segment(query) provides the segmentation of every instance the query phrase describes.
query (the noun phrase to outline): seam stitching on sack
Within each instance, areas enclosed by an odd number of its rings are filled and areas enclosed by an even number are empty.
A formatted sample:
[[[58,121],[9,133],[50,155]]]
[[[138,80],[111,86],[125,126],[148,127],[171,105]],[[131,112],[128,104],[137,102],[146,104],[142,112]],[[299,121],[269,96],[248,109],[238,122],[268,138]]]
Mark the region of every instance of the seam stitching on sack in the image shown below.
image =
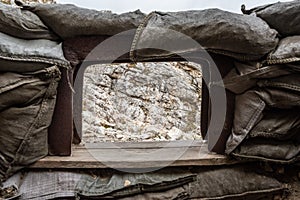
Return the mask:
[[[247,195],[254,194],[269,193],[283,190],[285,188],[283,187],[278,187],[280,188],[265,189],[253,191],[249,191],[238,194],[231,194],[218,197],[214,197],[202,198],[199,199],[203,200],[221,200],[226,198],[235,197],[242,197]]]
[[[67,61],[63,61],[65,60],[51,58],[43,57],[32,56],[26,57],[20,55],[16,55],[10,54],[0,53],[0,58],[5,60],[14,61],[32,62],[36,62],[45,63],[49,64],[56,65],[70,69],[71,67],[70,63]]]
[[[134,52],[136,49],[136,47],[139,41],[140,37],[143,32],[143,30],[146,26],[151,17],[154,15],[155,11],[154,11],[150,13],[143,19],[143,20],[141,24],[140,24],[136,30],[136,32],[133,39],[130,50],[129,55],[130,60],[135,63],[136,61],[136,54],[135,56]]]
[[[272,59],[271,56],[270,56],[267,61],[267,64],[271,65],[274,64],[285,64],[295,62],[300,61],[300,58],[293,58],[277,59]]]
[[[291,159],[287,160],[285,160],[273,159],[260,156],[250,156],[237,153],[233,153],[235,152],[231,153],[234,156],[243,158],[252,159],[266,161],[274,162],[278,163],[287,164],[293,163],[299,160],[300,160],[300,157],[298,156],[295,157]]]
[[[281,83],[269,81],[262,83],[266,86],[283,87],[281,88],[289,89],[293,90],[300,91],[300,86],[297,86],[285,83]]]

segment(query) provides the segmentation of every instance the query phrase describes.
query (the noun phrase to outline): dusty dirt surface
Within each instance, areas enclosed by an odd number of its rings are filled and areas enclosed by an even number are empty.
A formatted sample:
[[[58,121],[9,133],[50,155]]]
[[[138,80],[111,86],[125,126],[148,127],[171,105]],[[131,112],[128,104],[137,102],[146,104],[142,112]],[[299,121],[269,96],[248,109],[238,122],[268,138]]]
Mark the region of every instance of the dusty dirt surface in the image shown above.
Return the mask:
[[[285,199],[290,200],[300,200],[300,180],[293,182],[289,184],[291,188],[290,191],[291,189],[291,194]]]
[[[262,164],[265,166],[263,166],[264,172],[268,173],[282,183],[287,189],[283,197],[275,197],[274,200],[300,200],[300,163],[297,164],[285,165]]]

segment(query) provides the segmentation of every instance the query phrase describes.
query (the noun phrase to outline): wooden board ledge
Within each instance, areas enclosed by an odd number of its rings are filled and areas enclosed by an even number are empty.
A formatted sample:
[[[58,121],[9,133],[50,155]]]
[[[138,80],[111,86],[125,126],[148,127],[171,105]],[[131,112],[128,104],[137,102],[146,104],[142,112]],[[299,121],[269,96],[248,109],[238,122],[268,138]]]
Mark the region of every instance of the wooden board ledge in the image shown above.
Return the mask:
[[[90,145],[87,147],[83,145],[77,146],[73,146],[72,151],[72,155],[67,157],[48,156],[40,160],[31,166],[31,168],[46,168],[51,169],[55,168],[68,169],[75,168],[73,169],[87,168],[92,169],[99,168],[97,169],[114,168],[151,168],[173,166],[171,167],[188,166],[204,166],[227,165],[236,164],[241,161],[233,160],[223,155],[220,155],[208,152],[207,144],[200,141],[189,142],[181,141],[179,142],[152,142],[130,143],[102,143]]]

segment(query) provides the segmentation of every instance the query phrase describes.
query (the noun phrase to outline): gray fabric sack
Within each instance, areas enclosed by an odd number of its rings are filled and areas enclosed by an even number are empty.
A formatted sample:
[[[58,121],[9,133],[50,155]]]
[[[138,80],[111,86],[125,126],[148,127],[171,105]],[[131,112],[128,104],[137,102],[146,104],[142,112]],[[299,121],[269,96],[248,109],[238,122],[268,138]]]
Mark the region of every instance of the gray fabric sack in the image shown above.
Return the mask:
[[[6,34],[0,32],[0,42],[1,40],[0,49],[0,72],[30,72],[39,70],[54,65],[61,67],[69,68],[70,66],[69,62],[65,58],[62,49],[62,44],[54,41],[46,40],[42,39],[32,40],[28,40],[16,38]]]
[[[253,87],[257,86],[257,82],[260,80],[265,79],[274,78],[295,73],[296,70],[292,67],[290,67],[286,65],[274,65],[262,66],[262,64],[258,62],[252,62],[244,63],[240,62],[236,62],[234,63],[235,67],[222,79],[225,88],[236,94],[240,94],[248,90]],[[213,84],[220,85],[221,85],[221,82],[218,82]]]
[[[284,141],[289,140],[298,141],[300,144],[300,133],[299,135],[300,129],[300,110],[299,108],[296,108],[292,109],[274,109],[263,112],[263,117],[254,127],[248,135],[252,138],[266,138],[279,140]]]
[[[261,19],[254,16],[242,15],[216,9],[206,9],[208,10],[172,12],[155,12],[149,15],[146,22],[143,24],[144,28],[139,29],[136,36],[136,41],[132,44],[136,44],[137,49],[151,46],[160,47],[164,50],[171,48],[172,52],[167,52],[147,51],[136,52],[138,57],[169,56],[175,53],[181,53],[199,50],[199,45],[195,45],[188,40],[186,36],[191,38],[210,51],[227,55],[243,60],[256,60],[261,58],[268,53],[275,49],[278,43],[277,31],[271,28]],[[185,35],[176,34],[177,31]]]
[[[48,27],[44,25],[44,23],[40,20],[38,16],[31,12],[30,11],[22,10],[18,7],[13,6],[0,3],[0,28],[1,32],[5,33],[12,36],[25,39],[41,39],[58,40],[59,38],[51,31],[50,31]]]
[[[272,52],[268,55],[267,62],[269,64],[279,64],[286,63],[299,62],[300,60],[300,36],[290,36],[292,37],[287,37],[281,40],[280,41],[277,48]]]
[[[13,186],[17,187],[17,192],[16,192],[10,196],[18,197],[19,196],[18,200],[44,200],[60,198],[66,199],[64,198],[68,197],[75,197],[75,188],[77,184],[81,177],[85,175],[84,173],[72,172],[67,170],[67,171],[32,170],[30,170],[27,172],[20,171],[22,172],[17,173],[11,177],[3,183],[3,189]]]
[[[230,200],[234,199],[245,200],[249,200],[260,199],[269,195],[281,193],[283,189],[283,187],[281,183],[275,179],[261,174],[256,173],[253,168],[245,166],[237,166],[225,167],[217,169],[212,169],[210,168],[206,170],[198,172],[197,175],[196,181],[190,183],[184,187],[189,195],[189,199],[218,200],[223,199]],[[272,197],[267,199],[273,199]]]
[[[285,141],[281,141],[268,138],[267,139],[259,138],[251,138],[244,141],[238,148],[234,150],[231,155],[237,158],[243,159],[254,160],[258,160],[272,162],[285,164],[289,163],[293,163],[300,160],[300,146],[299,141],[290,141],[292,140]]]
[[[120,14],[115,14],[109,11],[100,11],[82,8],[69,4],[31,4],[29,5],[24,5],[23,8],[31,11],[40,17],[40,19],[58,35],[64,39],[79,36],[101,35],[105,35],[110,36],[125,31],[136,28],[143,20],[145,16],[143,13],[138,10],[137,11]]]
[[[299,14],[300,6],[300,1],[298,0],[293,0],[295,1],[287,2],[280,2],[272,4],[261,6],[248,10],[241,10],[246,14],[254,14],[266,21],[270,26],[271,27],[277,30],[283,37],[296,35],[300,35],[300,12]]]
[[[5,73],[0,73],[0,129],[0,183],[18,170],[33,163],[48,154],[48,143],[47,138],[48,132],[48,128],[51,122],[56,100],[56,90],[60,76],[60,72],[57,66],[54,66],[35,72],[19,74],[7,72]]]
[[[143,193],[150,192],[155,192],[164,191],[178,187],[193,181],[195,180],[195,175],[187,171],[173,169],[175,170],[164,170],[156,172],[144,173],[118,173],[116,172],[110,175],[95,178],[89,175],[82,176],[76,187],[77,195],[83,199],[87,198],[105,199],[120,198],[127,197]]]

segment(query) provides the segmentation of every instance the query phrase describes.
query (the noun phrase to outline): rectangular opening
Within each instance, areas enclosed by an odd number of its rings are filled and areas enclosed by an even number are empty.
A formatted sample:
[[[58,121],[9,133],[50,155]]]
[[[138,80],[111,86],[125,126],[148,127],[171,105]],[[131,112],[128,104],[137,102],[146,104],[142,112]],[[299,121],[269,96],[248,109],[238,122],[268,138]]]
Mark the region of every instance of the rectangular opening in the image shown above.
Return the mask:
[[[82,143],[121,142],[154,142],[167,141],[202,140],[201,135],[201,105],[202,83],[202,70],[199,64],[188,62],[148,62],[144,63],[140,62],[135,64],[128,63],[118,64],[102,64],[92,65],[87,68],[84,75],[82,110]]]
[[[147,62],[134,65],[129,63],[117,64],[109,64],[95,65],[88,63],[82,67],[89,66],[84,74],[79,73],[79,85],[82,90],[77,93],[81,97],[76,99],[73,112],[79,113],[82,118],[83,132],[80,131],[78,137],[82,137],[82,144],[72,146],[72,156],[66,157],[49,156],[41,160],[32,166],[34,168],[93,168],[97,169],[106,168],[147,168],[171,166],[173,167],[190,166],[208,166],[229,165],[241,162],[230,159],[225,156],[209,152],[207,142],[201,139],[201,128],[205,132],[208,120],[206,117],[208,112],[208,105],[207,90],[206,86],[202,86],[202,76],[208,76],[208,69],[204,62],[203,65],[193,63],[181,62]],[[158,132],[158,137],[150,138],[140,137],[146,132],[126,132],[126,120],[121,121],[124,129],[119,128],[109,120],[107,124],[100,121],[107,115],[102,113],[100,108],[95,105],[111,105],[109,103],[123,104],[119,97],[112,101],[106,97],[113,92],[108,92],[115,86],[119,79],[127,83],[139,83],[139,87],[130,84],[126,84],[127,92],[131,90],[131,99],[136,100],[138,103],[141,96],[135,89],[144,86],[150,100],[146,100],[151,108],[163,100],[161,92],[166,91],[164,88],[168,89],[169,94],[184,94],[181,102],[187,100],[193,104],[192,108],[198,109],[182,109],[197,113],[193,124],[198,124],[184,132],[183,126],[177,126],[185,137],[171,138],[162,138]],[[222,69],[231,69],[232,64],[222,58],[214,57],[214,61],[218,64],[222,63]],[[164,116],[159,116],[149,125],[158,124],[167,130],[172,130],[164,125],[161,119]],[[127,109],[129,113],[133,113],[129,106],[120,106],[120,109],[114,112],[122,112]],[[109,87],[105,83],[105,77],[109,77],[114,84]],[[126,119],[139,119],[134,114],[132,118],[124,112],[122,116]],[[117,92],[121,91],[119,96],[124,99],[122,87],[115,87]],[[122,135],[118,139],[115,134],[109,135],[117,132],[127,134],[125,139]],[[180,119],[177,115],[176,119],[181,122],[190,115],[183,115]],[[162,110],[170,111],[169,106],[164,106]],[[134,154],[134,156],[123,156],[128,152]],[[99,92],[99,86],[102,86],[102,90],[107,93]],[[178,86],[186,92],[179,92]],[[158,98],[152,93],[161,94]],[[234,105],[234,101],[230,99],[229,103]],[[160,150],[166,151],[163,153],[156,153]],[[105,106],[102,110],[109,111]],[[148,75],[155,72],[154,76]],[[194,141],[189,141],[191,136]],[[81,123],[77,128],[81,129]],[[226,71],[221,73],[226,75]],[[98,100],[100,96],[103,100]],[[152,152],[152,156],[147,155]],[[104,129],[106,132],[100,132]]]

